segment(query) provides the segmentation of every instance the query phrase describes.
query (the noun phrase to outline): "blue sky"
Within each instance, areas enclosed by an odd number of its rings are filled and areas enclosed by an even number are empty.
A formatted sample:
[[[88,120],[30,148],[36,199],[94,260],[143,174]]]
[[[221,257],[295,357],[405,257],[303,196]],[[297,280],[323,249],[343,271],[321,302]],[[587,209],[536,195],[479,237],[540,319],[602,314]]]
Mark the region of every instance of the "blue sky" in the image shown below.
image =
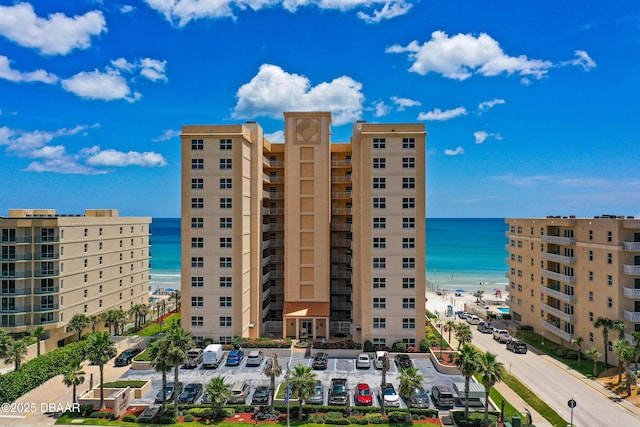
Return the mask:
[[[333,142],[347,142],[355,119],[377,122],[424,122],[427,129],[427,217],[505,217],[559,215],[640,214],[640,130],[637,126],[640,109],[640,5],[634,1],[519,1],[280,0],[0,1],[0,216],[12,208],[53,208],[62,213],[80,213],[86,208],[116,208],[124,215],[179,217],[180,166],[179,131],[182,124],[240,123],[257,119],[273,142],[282,140],[283,111],[312,110],[333,112]]]

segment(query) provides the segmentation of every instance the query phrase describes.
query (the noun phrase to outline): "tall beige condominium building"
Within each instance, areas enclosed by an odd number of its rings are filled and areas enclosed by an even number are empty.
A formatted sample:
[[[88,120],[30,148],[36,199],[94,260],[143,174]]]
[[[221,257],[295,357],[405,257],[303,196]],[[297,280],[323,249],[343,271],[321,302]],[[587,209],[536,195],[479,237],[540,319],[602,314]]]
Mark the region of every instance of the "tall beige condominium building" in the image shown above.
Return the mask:
[[[624,322],[626,338],[632,331],[640,331],[640,219],[621,216],[605,215],[591,218],[559,217],[506,219],[509,255],[507,276],[510,283],[510,307],[514,321],[522,325],[530,325],[547,339],[569,346],[575,337],[583,337],[582,349],[596,347],[603,356],[607,350],[609,363],[618,363],[612,344],[620,337],[618,331],[610,331],[605,349],[602,328],[595,328],[594,323],[599,317]]]
[[[209,338],[227,344],[235,336],[254,337],[265,336],[323,338],[346,337],[388,346],[397,341],[415,344],[424,337],[425,253],[425,132],[424,124],[381,124],[355,123],[350,143],[331,143],[331,115],[327,112],[285,113],[285,143],[270,143],[256,122],[233,125],[187,125],[182,128],[182,266],[183,323],[198,340]]]
[[[40,325],[46,329],[45,344],[48,350],[74,339],[75,333],[66,331],[69,320],[76,314],[97,315],[109,309],[130,309],[133,305],[148,302],[149,269],[149,225],[152,219],[143,217],[120,217],[117,210],[86,210],[84,215],[61,215],[52,210],[27,210],[17,209],[9,211],[8,217],[0,217],[1,279],[0,300],[0,327],[10,333],[27,332]]]

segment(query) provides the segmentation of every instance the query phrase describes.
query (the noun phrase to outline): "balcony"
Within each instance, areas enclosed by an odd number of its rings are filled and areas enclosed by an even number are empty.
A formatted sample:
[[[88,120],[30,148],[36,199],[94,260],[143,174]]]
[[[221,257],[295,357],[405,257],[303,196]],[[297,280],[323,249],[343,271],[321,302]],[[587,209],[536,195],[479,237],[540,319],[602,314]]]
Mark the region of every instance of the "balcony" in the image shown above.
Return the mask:
[[[576,317],[575,315],[568,314],[560,310],[543,303],[542,306],[543,310],[548,313],[565,321],[571,323],[575,323]]]
[[[574,257],[565,256],[558,254],[544,252],[540,255],[542,259],[551,261],[564,264],[575,264],[576,262],[576,258]]]
[[[284,245],[284,240],[282,239],[272,239],[272,246],[277,247],[283,247]]]
[[[266,174],[263,173],[263,182],[266,183],[270,183],[272,182],[271,179],[270,175]]]
[[[273,184],[280,184],[284,183],[284,177],[282,176],[271,176],[270,178],[270,182]]]
[[[31,313],[31,306],[29,305],[16,305],[14,306],[8,306],[0,308],[0,313],[7,314],[5,313],[16,314],[27,314]]]
[[[350,321],[331,321],[330,324],[330,333],[333,335],[340,333],[343,334],[351,335],[351,326],[352,326]]]
[[[35,238],[35,243],[58,243],[59,241],[59,236],[47,236],[43,237],[39,236]]]
[[[284,262],[284,255],[271,255],[270,258],[272,262],[276,262],[280,263]]]
[[[350,271],[337,270],[332,270],[330,275],[331,279],[351,279],[352,275]]]
[[[273,217],[273,215],[284,215],[284,208],[272,208],[270,209],[270,213]]]
[[[332,221],[331,226],[331,231],[344,231],[348,232],[352,231],[352,224],[348,223],[333,223]]]
[[[550,271],[551,270],[542,269],[540,274],[544,277],[552,279],[558,281],[571,284],[575,284],[576,282],[576,277],[574,276],[570,276],[562,274],[558,272]]]
[[[545,287],[544,286],[540,289],[542,294],[547,295],[564,302],[571,303],[575,303],[576,301],[576,296],[574,295],[569,295],[551,288]]]
[[[284,199],[284,192],[270,192],[270,199]]]
[[[351,199],[352,197],[352,193],[348,192],[332,192],[331,194],[331,198],[334,199]]]
[[[541,241],[547,243],[553,243],[563,245],[575,245],[576,240],[572,237],[553,236],[549,235],[543,235],[545,236],[541,236]]]
[[[262,210],[262,215],[268,215],[266,216],[270,215],[270,209],[268,208],[263,207]]]
[[[0,272],[0,278],[4,278],[23,279],[28,279],[32,277],[32,272],[30,271],[7,271],[5,272]]]
[[[629,288],[625,287],[623,293],[624,291],[624,296],[631,299],[640,299],[640,289]]]
[[[352,257],[351,256],[343,255],[331,255],[330,259],[332,263],[349,263],[352,261]]]
[[[48,304],[37,306],[35,307],[34,311],[38,312],[42,312],[58,310],[58,304],[56,303],[51,303],[53,304]]]
[[[262,301],[264,301],[270,298],[271,293],[272,289],[273,288],[269,287],[262,293]]]
[[[270,163],[270,167],[274,168],[276,167],[280,168],[284,167],[284,161],[282,160],[271,160]]]
[[[352,303],[342,302],[331,303],[331,310],[348,310],[348,311],[352,310]]]
[[[281,270],[271,271],[271,277],[275,278],[279,278],[280,279],[284,278],[284,271]]]
[[[624,249],[625,251],[634,252],[640,252],[640,242],[629,242],[625,241],[624,244]]]
[[[31,236],[20,236],[10,240],[2,240],[0,243],[3,245],[24,244],[33,242]]]
[[[265,274],[263,274],[262,283],[267,283],[270,279],[272,277],[272,273],[270,271]]]
[[[566,342],[570,342],[575,338],[575,334],[570,334],[564,331],[555,325],[547,321],[542,321],[541,324],[543,328],[551,332],[555,335],[561,338]]]
[[[350,208],[332,208],[332,215],[351,215],[352,213],[352,209]]]
[[[334,183],[348,183],[352,181],[352,180],[351,176],[342,176],[332,175],[331,178],[331,182]]]
[[[44,253],[36,254],[35,256],[35,260],[55,260],[59,259],[59,253],[55,252],[57,253]]]
[[[624,264],[623,268],[624,274],[631,275],[640,275],[640,265],[630,265]]]
[[[265,321],[263,324],[263,333],[280,333],[282,332],[283,322],[281,321]]]
[[[632,311],[624,310],[624,319],[628,321],[635,322],[640,322],[640,312],[636,312]]]
[[[262,248],[263,250],[267,249],[271,247],[271,240],[265,240],[263,241],[262,242]]]
[[[343,284],[344,285],[340,286],[332,287],[331,292],[332,295],[351,295],[352,293],[352,288]]]
[[[283,295],[284,293],[284,286],[276,286],[271,288],[272,290],[272,294],[277,295]]]
[[[0,260],[3,261],[13,262],[20,261],[29,261],[33,260],[33,256],[30,254],[16,254],[18,255],[13,255],[3,256]]]
[[[56,286],[52,287],[42,288],[35,288],[34,293],[37,294],[50,294],[57,293],[59,292],[59,288]]]
[[[346,239],[331,239],[331,246],[334,247],[342,247],[351,248],[352,244],[352,240]]]
[[[271,223],[270,226],[270,231],[284,231],[284,224],[282,223]],[[272,208],[271,210],[272,212],[277,209]]]
[[[332,160],[331,162],[331,166],[334,167],[350,167],[351,165],[351,161],[345,160]]]
[[[269,232],[271,229],[271,224],[269,223],[267,223],[262,225],[262,232]]]

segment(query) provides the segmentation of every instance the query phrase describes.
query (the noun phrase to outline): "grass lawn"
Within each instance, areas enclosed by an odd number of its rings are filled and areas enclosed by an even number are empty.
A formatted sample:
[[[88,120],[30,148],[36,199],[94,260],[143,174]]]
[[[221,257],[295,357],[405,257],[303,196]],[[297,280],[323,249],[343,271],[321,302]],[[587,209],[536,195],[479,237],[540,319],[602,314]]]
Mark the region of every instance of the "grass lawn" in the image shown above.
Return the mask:
[[[536,411],[555,427],[566,427],[569,423],[565,420],[527,387],[515,377],[506,373],[501,380],[506,384],[524,400],[528,404]]]
[[[493,402],[498,406],[497,410],[499,411],[503,400],[505,401],[504,414],[504,419],[509,420],[514,416],[518,417],[522,420],[525,417],[503,397],[499,391],[492,387],[490,391],[490,397]],[[481,377],[480,373],[473,376],[480,382]]]
[[[161,329],[164,331],[168,330],[174,323],[178,324],[181,318],[181,313],[173,313],[165,319],[161,327],[161,323],[153,323],[148,326],[144,328],[139,332],[135,335],[144,336],[152,336],[158,333],[160,333]]]
[[[139,388],[143,387],[147,382],[148,381],[142,380],[123,380],[121,381],[108,382],[104,383],[104,388],[125,388],[123,387]]]

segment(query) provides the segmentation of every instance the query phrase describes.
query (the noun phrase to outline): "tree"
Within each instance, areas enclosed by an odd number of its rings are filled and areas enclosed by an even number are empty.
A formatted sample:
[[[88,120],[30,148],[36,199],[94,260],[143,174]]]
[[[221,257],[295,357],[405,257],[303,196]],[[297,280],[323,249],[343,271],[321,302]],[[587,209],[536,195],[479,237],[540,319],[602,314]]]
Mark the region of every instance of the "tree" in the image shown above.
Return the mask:
[[[608,366],[608,352],[609,332],[614,326],[614,321],[608,318],[602,317],[598,317],[593,324],[595,328],[602,328],[603,337],[604,345],[604,354],[605,360],[604,358],[605,368]]]
[[[110,335],[115,335],[115,332],[112,332],[112,326],[114,326],[116,322],[115,317],[116,317],[115,310],[111,309],[106,311],[102,314],[102,321],[103,319],[105,326],[110,329],[109,330]]]
[[[101,320],[100,316],[96,315],[92,315],[88,316],[88,326],[91,328],[92,332],[96,332],[96,328],[97,326],[101,321]]]
[[[100,382],[100,410],[105,409],[104,394],[104,390],[103,386],[104,380],[104,366],[108,361],[116,356],[117,350],[111,340],[110,334],[106,331],[99,331],[88,335],[89,344],[88,342],[87,355],[88,359],[94,364],[99,366]]]
[[[214,412],[214,418],[218,416],[221,410],[222,406],[229,398],[231,394],[231,386],[225,382],[225,378],[221,376],[213,377],[207,385],[205,391],[205,396],[210,399]]]
[[[316,375],[309,366],[297,365],[294,370],[289,382],[291,386],[291,391],[292,397],[298,399],[298,420],[302,421],[302,405],[308,398],[314,394],[315,388]]]
[[[13,363],[16,371],[19,369],[22,362],[26,356],[28,349],[25,341],[21,339],[17,339],[10,342],[7,348],[5,356],[5,363]]]
[[[186,331],[180,327],[171,327],[166,336],[166,339],[169,343],[169,348],[167,352],[167,363],[174,368],[174,384],[177,385],[179,381],[179,367],[187,360],[187,352],[193,345],[192,337],[191,333]],[[178,401],[179,393],[174,393],[174,417],[178,418]]]
[[[381,380],[381,384],[380,391],[384,390],[384,387],[386,383],[386,374],[390,369],[390,362],[389,357],[387,352],[385,352],[383,357],[382,358]],[[380,401],[381,405],[382,416],[385,416],[386,414],[385,406],[384,402],[384,398]]]
[[[485,402],[484,421],[485,427],[489,427],[488,411],[490,390],[495,384],[501,381],[504,374],[504,365],[500,362],[497,361],[497,355],[489,352],[480,354],[479,361],[480,370],[482,373],[481,381],[485,388]]]
[[[278,377],[282,375],[282,368],[278,361],[277,354],[273,353],[266,363],[263,372],[266,376],[270,378],[271,382],[271,395],[270,412],[273,412],[274,408],[275,386],[275,377]]]
[[[68,387],[72,387],[72,403],[77,403],[76,394],[77,386],[82,384],[85,380],[85,373],[78,362],[74,362],[73,364],[69,366],[69,370],[64,374],[63,379],[63,383]]]
[[[166,411],[166,404],[167,406],[166,397],[167,373],[171,368],[168,359],[168,350],[170,346],[169,342],[164,338],[155,341],[149,346],[148,350],[150,353],[151,365],[154,369],[162,374],[162,412]]]
[[[74,315],[71,319],[68,324],[68,330],[75,331],[78,335],[78,340],[80,340],[82,332],[88,327],[89,323],[88,316],[82,313],[79,313]]]
[[[622,340],[623,343],[620,347],[619,352],[619,356],[623,363],[625,367],[626,381],[626,387],[627,395],[630,396],[631,394],[631,385],[633,381],[635,384],[635,376],[632,372],[631,368],[632,364],[636,359],[638,354],[636,347],[626,340]],[[620,340],[616,341],[617,344]]]
[[[452,331],[454,331],[456,327],[456,324],[454,320],[448,320],[444,325],[443,329],[444,329],[445,332],[448,332],[448,342],[451,343],[451,337]]]
[[[470,379],[480,369],[480,353],[476,348],[469,344],[464,344],[462,348],[455,357],[454,363],[458,367],[465,379],[465,412],[464,417],[469,418],[469,398]]]
[[[1,329],[0,330],[0,359],[5,358],[11,342],[11,338],[7,332]]]
[[[618,384],[621,384],[622,380],[623,364],[624,364],[623,357],[623,353],[626,351],[629,344],[626,340],[619,339],[614,342],[614,351],[618,358]]]
[[[399,394],[406,397],[407,403],[407,407],[406,422],[410,424],[411,420],[410,406],[409,402],[415,397],[416,391],[421,385],[421,384],[424,379],[422,375],[418,371],[416,367],[412,365],[400,372]]]
[[[572,340],[572,344],[573,344],[578,347],[578,367],[582,366],[581,365],[581,352],[582,354],[581,346],[583,342],[583,339],[580,335]]]
[[[638,356],[640,356],[640,331],[633,331],[635,332],[631,332],[631,334],[632,340],[635,346]],[[638,358],[636,358],[635,364],[636,364],[635,368],[637,368],[634,370],[638,371]]]
[[[470,343],[472,338],[472,332],[469,324],[465,323],[459,323],[456,325],[455,334],[456,338],[458,341],[458,349],[466,343]]]
[[[593,374],[594,378],[597,377],[597,364],[598,360],[601,355],[601,353],[597,350],[598,349],[594,347],[585,352],[587,356],[591,357],[593,360]]]
[[[43,326],[39,325],[30,331],[30,335],[35,338],[36,338],[37,342],[37,355],[38,357],[41,355],[40,340],[41,342],[43,335],[44,337],[45,330]]]
[[[482,297],[485,291],[483,290],[479,290],[477,291],[476,292],[476,299],[477,297],[476,303],[479,304],[481,303],[482,299]]]

